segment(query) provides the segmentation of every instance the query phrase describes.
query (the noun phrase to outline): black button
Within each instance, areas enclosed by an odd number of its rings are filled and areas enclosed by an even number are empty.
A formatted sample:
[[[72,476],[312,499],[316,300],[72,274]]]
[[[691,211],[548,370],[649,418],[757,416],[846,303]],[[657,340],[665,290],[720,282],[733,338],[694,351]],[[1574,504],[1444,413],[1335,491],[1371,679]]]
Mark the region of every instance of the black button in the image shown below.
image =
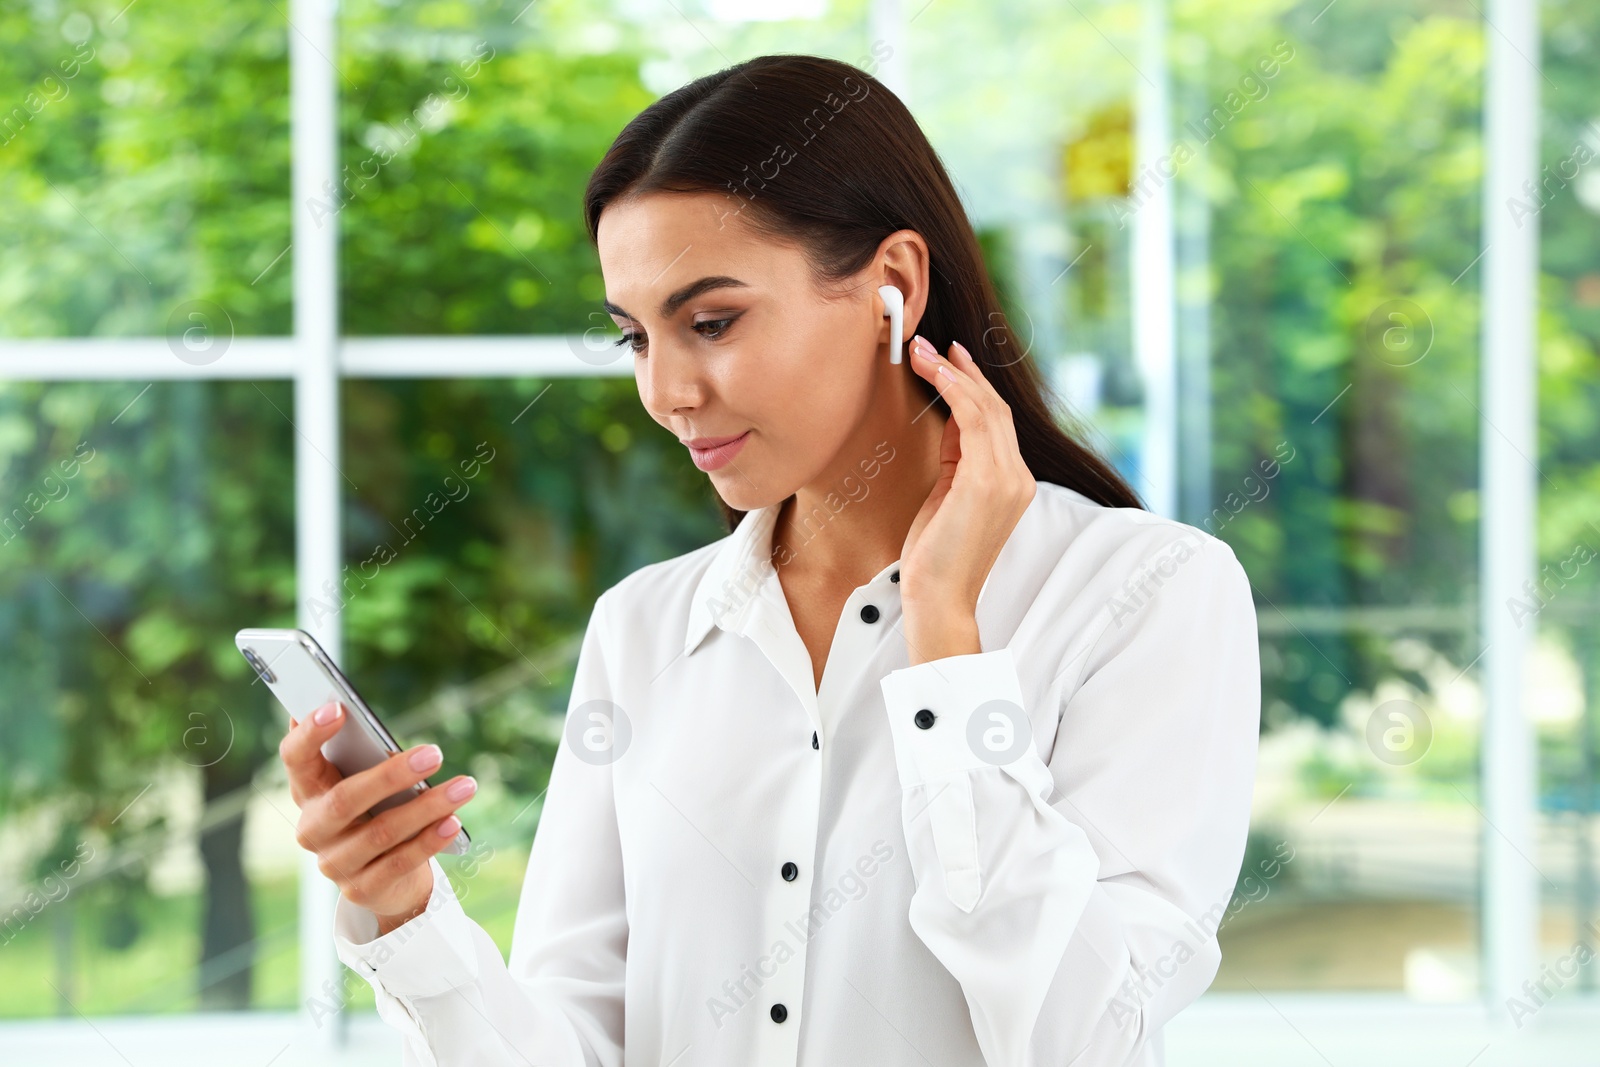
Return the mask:
[[[892,573],[890,578],[891,582],[896,583],[900,582],[900,572],[897,570]]]
[[[817,733],[814,730],[811,741],[811,746],[814,749],[819,749],[819,741]]]
[[[880,616],[879,610],[874,605],[868,604],[862,607],[860,611],[860,618],[865,622],[870,624],[876,622]]]
[[[915,713],[914,719],[915,725],[919,728],[925,730],[930,728],[934,723],[936,716],[930,709],[921,709]]]
[[[782,866],[780,873],[782,877],[785,881],[794,881],[798,874],[798,870],[797,865],[792,862],[785,862]]]
[[[773,1021],[777,1023],[781,1023],[785,1021],[787,1017],[787,1010],[783,1004],[779,1003],[773,1005],[770,1011],[770,1015]]]

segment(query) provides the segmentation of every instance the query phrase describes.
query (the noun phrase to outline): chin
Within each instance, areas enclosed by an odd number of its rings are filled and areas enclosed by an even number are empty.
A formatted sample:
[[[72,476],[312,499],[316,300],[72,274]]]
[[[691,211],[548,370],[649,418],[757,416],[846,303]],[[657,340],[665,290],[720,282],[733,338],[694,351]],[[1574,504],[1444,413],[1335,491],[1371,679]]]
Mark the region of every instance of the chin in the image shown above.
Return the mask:
[[[713,487],[726,506],[739,511],[748,512],[783,502],[796,491],[792,488],[774,491],[761,489],[763,479],[747,477],[736,471],[731,466],[710,474]]]

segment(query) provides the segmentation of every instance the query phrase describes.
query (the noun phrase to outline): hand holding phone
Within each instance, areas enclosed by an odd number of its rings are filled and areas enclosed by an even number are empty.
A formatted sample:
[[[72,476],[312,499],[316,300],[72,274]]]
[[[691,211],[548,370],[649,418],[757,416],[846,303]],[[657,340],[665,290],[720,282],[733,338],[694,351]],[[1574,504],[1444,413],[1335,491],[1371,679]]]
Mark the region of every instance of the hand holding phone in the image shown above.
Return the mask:
[[[302,812],[295,831],[298,845],[318,856],[318,867],[350,902],[377,915],[380,936],[412,919],[426,908],[431,896],[433,879],[428,859],[448,849],[461,832],[461,822],[454,813],[476,793],[476,782],[464,775],[418,793],[402,803],[373,815],[366,814],[380,802],[423,781],[442,762],[438,746],[423,745],[391,755],[380,764],[346,778],[323,754],[323,746],[351,721],[347,709],[329,702],[292,726],[280,745],[280,755],[288,771],[291,794]]]
[[[465,853],[471,842],[455,811],[475,795],[476,782],[462,775],[432,789],[425,779],[439,768],[443,757],[436,745],[424,745],[402,752],[387,729],[314,639],[301,630],[246,629],[236,635],[236,646],[291,716],[291,729],[279,746],[293,798],[302,811],[295,835],[300,846],[317,855],[319,870],[338,886],[347,900],[378,915],[380,935],[421,913],[431,896],[432,876],[427,860],[439,852]]]

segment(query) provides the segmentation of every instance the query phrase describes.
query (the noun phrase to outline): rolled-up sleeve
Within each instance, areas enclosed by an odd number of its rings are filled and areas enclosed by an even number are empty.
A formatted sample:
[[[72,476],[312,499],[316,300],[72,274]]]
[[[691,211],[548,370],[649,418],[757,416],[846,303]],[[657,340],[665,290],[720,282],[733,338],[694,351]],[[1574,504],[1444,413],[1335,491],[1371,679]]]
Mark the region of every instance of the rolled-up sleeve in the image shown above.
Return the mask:
[[[403,1035],[405,1067],[620,1067],[622,1060],[623,985],[627,937],[620,848],[610,770],[604,761],[577,757],[565,740],[558,748],[519,903],[509,965],[488,933],[465,913],[439,862],[432,860],[433,892],[423,914],[379,938],[374,914],[341,898],[334,914],[338,958],[373,986],[379,1015]],[[604,595],[592,614],[579,655],[569,709],[609,700]]]
[[[908,911],[911,928],[962,987],[980,1048],[989,1067],[1098,1066],[1135,1062],[1153,1033],[1208,987],[1221,960],[1215,934],[1239,872],[1248,824],[1259,728],[1260,687],[1256,619],[1248,578],[1225,542],[1202,536],[1168,546],[1142,565],[1158,576],[1135,601],[1109,603],[1083,656],[1079,681],[1048,712],[1028,706],[1011,649],[945,658],[893,672],[881,681],[902,789],[902,818],[917,885]],[[1077,669],[1065,663],[1052,665],[1052,677]],[[1041,721],[1054,735],[1029,736]]]

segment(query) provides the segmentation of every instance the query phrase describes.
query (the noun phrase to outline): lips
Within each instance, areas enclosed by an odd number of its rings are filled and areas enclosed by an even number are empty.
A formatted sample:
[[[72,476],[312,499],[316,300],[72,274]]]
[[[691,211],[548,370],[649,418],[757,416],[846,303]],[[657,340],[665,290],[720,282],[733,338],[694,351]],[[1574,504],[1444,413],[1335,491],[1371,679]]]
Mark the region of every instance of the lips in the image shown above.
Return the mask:
[[[682,442],[690,451],[692,460],[701,471],[712,471],[727,465],[746,444],[750,430],[740,434],[717,437],[704,437],[687,440]]]
[[[718,437],[703,437],[681,441],[681,442],[692,449],[710,449],[729,444],[746,435],[748,431],[743,433]]]

